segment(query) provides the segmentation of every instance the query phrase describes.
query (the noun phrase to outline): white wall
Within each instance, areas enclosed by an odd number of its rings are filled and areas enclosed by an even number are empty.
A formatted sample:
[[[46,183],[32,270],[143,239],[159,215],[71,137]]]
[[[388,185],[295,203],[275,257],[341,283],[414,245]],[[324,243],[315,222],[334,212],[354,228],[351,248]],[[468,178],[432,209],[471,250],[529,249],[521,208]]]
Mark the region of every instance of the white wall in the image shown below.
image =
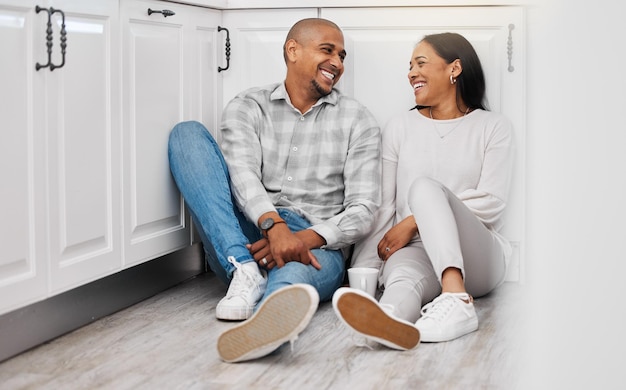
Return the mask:
[[[525,302],[529,321],[526,376],[530,385],[524,388],[598,389],[615,388],[626,381],[621,354],[625,347],[624,284],[626,228],[626,203],[623,199],[626,188],[626,127],[623,122],[626,111],[624,34],[623,6],[608,0],[586,1],[573,0],[565,2],[552,1],[542,6],[528,6],[528,35],[527,218],[527,271],[530,293]]]

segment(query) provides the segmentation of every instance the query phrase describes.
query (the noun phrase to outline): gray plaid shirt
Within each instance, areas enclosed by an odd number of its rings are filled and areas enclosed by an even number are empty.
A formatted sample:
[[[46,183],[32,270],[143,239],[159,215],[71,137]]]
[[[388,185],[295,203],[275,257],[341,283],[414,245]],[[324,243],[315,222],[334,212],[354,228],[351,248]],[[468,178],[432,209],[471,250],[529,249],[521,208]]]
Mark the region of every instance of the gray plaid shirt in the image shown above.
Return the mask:
[[[381,166],[380,159],[380,128],[370,112],[356,100],[342,95],[336,90],[321,99],[304,115],[292,106],[283,82],[269,86],[246,90],[234,98],[224,110],[221,128],[221,147],[230,172],[231,186],[237,205],[255,225],[262,214],[280,208],[293,210],[311,222],[313,230],[325,239],[329,249],[340,249],[349,246],[368,232],[373,223],[374,215],[380,203]]]

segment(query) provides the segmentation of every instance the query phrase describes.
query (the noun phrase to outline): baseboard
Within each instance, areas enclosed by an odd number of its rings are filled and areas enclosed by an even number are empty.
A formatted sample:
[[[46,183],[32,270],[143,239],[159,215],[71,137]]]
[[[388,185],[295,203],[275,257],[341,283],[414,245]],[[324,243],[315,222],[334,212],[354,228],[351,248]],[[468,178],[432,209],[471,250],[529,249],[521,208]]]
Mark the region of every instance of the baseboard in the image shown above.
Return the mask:
[[[23,352],[139,302],[206,271],[202,245],[198,243],[189,247],[128,269],[47,299],[2,315],[0,319],[0,362]]]

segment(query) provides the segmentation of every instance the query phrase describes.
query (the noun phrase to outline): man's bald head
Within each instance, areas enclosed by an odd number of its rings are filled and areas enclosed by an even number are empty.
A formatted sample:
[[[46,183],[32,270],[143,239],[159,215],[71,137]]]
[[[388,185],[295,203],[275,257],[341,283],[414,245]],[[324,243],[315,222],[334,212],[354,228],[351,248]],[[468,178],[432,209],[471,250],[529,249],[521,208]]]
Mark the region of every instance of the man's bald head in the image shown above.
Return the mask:
[[[303,19],[294,24],[289,31],[285,40],[285,44],[290,40],[295,40],[296,42],[303,43],[311,39],[312,35],[317,33],[320,27],[331,27],[341,32],[341,29],[334,23],[328,20],[319,18],[306,18],[308,19]],[[283,48],[284,61],[287,62],[286,46],[284,45]]]

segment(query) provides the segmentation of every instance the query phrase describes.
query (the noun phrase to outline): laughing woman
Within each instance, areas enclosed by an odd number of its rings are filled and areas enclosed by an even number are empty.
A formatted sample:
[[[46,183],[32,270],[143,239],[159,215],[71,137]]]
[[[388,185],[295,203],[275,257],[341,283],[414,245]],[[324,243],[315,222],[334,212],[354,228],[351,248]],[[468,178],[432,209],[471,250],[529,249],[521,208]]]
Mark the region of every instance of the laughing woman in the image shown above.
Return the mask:
[[[415,47],[411,57],[408,80],[414,92],[417,107],[390,120],[383,133],[383,203],[377,215],[377,222],[370,236],[359,243],[355,249],[352,266],[380,267],[380,285],[383,292],[379,302],[355,289],[341,288],[333,296],[333,306],[337,315],[348,327],[369,339],[395,349],[411,349],[421,342],[438,342],[451,340],[477,330],[478,320],[472,299],[489,293],[504,280],[511,244],[500,234],[511,176],[513,131],[511,123],[503,116],[485,109],[485,79],[479,59],[472,45],[461,35],[454,33],[426,35]]]

